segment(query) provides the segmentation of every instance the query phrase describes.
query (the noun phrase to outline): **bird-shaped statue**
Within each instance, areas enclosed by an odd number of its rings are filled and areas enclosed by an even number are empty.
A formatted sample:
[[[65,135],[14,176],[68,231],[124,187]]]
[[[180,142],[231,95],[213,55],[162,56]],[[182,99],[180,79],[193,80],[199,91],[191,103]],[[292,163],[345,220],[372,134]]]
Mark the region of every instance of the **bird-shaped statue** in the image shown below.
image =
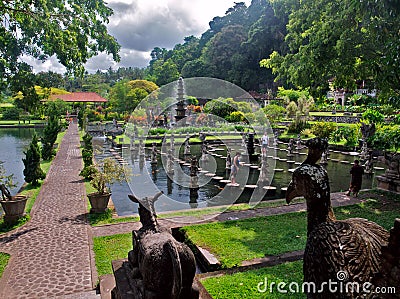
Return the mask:
[[[305,248],[303,266],[304,282],[303,286],[308,298],[373,298],[371,281],[380,269],[381,247],[387,245],[389,234],[385,229],[373,222],[359,218],[346,219],[342,221],[336,220],[331,206],[329,180],[326,170],[317,163],[328,144],[325,139],[316,138],[308,140],[305,144],[308,148],[308,155],[306,159],[294,172],[286,194],[286,200],[288,204],[295,197],[304,196],[307,207],[307,243]]]

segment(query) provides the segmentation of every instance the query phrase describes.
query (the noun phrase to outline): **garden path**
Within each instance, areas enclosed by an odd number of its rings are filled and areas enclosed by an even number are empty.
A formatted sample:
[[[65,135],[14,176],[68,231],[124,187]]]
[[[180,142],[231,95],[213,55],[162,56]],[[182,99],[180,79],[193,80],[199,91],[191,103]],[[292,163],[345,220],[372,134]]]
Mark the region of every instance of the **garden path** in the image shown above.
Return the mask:
[[[90,227],[86,220],[86,205],[84,185],[79,176],[79,172],[82,167],[82,161],[79,147],[80,143],[77,124],[70,124],[67,131],[41,189],[31,214],[31,220],[25,225],[9,233],[0,235],[0,251],[11,254],[11,259],[0,281],[0,298],[4,299],[9,298],[17,299],[30,298],[99,298],[92,289],[95,281],[91,275],[96,272],[93,266]]]

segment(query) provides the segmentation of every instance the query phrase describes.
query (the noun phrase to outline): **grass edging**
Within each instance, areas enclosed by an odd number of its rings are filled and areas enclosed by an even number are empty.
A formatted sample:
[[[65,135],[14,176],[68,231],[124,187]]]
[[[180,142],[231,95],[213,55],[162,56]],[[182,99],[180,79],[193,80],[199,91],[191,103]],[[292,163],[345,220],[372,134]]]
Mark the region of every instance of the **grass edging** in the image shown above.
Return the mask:
[[[5,253],[0,252],[0,278],[1,278],[4,271],[7,265],[10,258],[10,255]]]

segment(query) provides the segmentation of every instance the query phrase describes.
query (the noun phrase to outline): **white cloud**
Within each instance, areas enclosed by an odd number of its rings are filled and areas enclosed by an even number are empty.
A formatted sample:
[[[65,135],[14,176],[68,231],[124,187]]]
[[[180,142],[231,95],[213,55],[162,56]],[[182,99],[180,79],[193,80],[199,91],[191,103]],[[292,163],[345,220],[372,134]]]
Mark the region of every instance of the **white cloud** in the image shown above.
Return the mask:
[[[155,47],[164,47],[168,49],[172,48],[175,44],[183,42],[184,37],[192,35],[199,36],[209,28],[209,22],[216,16],[223,16],[228,8],[234,5],[235,0],[125,0],[111,0],[107,3],[114,11],[114,15],[110,18],[110,22],[107,26],[110,34],[114,36],[121,45],[121,63],[115,63],[107,54],[101,54],[89,60],[86,67],[89,72],[93,72],[98,69],[105,70],[110,67],[117,68],[121,66],[126,67],[143,67],[147,66],[150,59],[150,51]],[[29,63],[34,66],[34,71],[49,70],[63,72],[62,67],[55,58],[51,58],[47,63]],[[246,5],[250,5],[251,0],[245,0]]]

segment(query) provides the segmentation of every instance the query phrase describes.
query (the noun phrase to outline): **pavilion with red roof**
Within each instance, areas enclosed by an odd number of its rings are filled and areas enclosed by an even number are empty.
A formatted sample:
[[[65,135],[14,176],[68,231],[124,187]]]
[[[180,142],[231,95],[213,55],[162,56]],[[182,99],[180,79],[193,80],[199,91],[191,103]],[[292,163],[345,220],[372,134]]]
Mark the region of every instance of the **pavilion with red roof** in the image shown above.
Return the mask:
[[[50,99],[53,100],[59,99],[65,102],[73,102],[94,103],[103,103],[107,102],[107,100],[96,93],[94,92],[71,92],[73,93],[63,94],[56,94],[50,95]]]

